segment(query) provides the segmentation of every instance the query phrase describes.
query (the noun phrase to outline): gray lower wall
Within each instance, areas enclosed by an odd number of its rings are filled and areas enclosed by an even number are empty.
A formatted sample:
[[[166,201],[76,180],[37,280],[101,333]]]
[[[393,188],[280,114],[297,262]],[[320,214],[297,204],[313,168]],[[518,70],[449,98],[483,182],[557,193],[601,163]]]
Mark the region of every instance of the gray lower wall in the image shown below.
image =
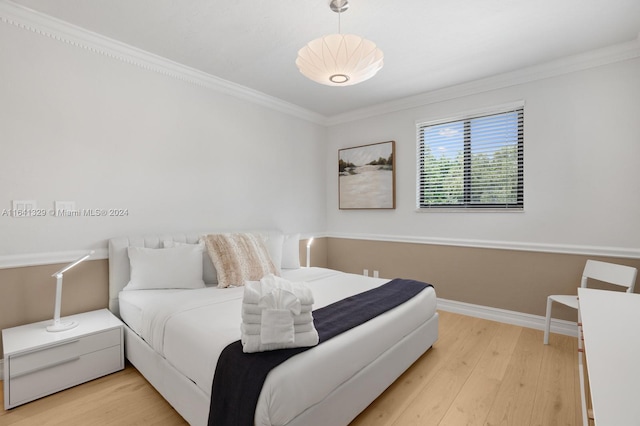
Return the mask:
[[[370,274],[377,270],[383,278],[403,277],[429,282],[435,286],[438,297],[458,301],[537,315],[544,315],[547,294],[575,294],[585,262],[590,258],[633,266],[640,269],[640,259],[632,259],[451,246],[332,238],[315,238],[311,251],[311,265],[330,268],[353,273],[362,273],[363,269],[368,269]],[[50,276],[63,265],[53,264],[40,266],[0,269],[0,329],[49,319],[53,317],[55,294],[55,279]],[[85,261],[64,277],[62,308],[62,316],[108,307],[108,260]],[[554,310],[554,317],[576,321],[576,312],[558,305]],[[300,259],[302,266],[306,265],[306,239],[300,242]]]
[[[334,238],[329,238],[327,246],[328,267],[353,273],[361,273],[367,268],[371,275],[373,270],[378,270],[381,277],[388,278],[398,277],[415,279],[431,283],[435,286],[437,297],[463,302],[537,315],[545,315],[546,299],[549,294],[575,294],[580,283],[582,271],[587,259],[593,259],[628,265],[640,269],[640,259],[633,259],[481,248]],[[569,308],[554,306],[553,317],[575,321],[577,313]],[[594,283],[594,287],[608,288],[601,283]]]
[[[50,276],[66,264],[52,264],[39,266],[0,269],[0,329],[41,321],[53,318],[56,280]],[[108,260],[84,261],[64,276],[61,315],[64,316],[108,307]],[[327,238],[316,238],[312,244],[311,257],[313,266],[327,266]],[[301,240],[300,245],[300,259],[302,266],[306,266],[306,240]],[[3,354],[3,346],[0,340],[0,354]]]

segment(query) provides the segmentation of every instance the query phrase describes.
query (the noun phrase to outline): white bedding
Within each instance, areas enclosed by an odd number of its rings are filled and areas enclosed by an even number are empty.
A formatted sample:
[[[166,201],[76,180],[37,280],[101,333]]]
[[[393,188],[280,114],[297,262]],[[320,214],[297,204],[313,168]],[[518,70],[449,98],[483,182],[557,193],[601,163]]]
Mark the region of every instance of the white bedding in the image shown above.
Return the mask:
[[[221,351],[230,343],[240,339],[241,308],[243,289],[208,287],[194,290],[150,290],[124,291],[119,293],[120,313],[124,321],[152,347],[209,396],[216,364]],[[306,409],[316,404],[385,351],[434,315],[436,304],[435,292],[431,287],[404,304],[289,360],[270,373],[261,393],[256,412],[256,424],[265,425],[286,424]],[[376,279],[319,268],[302,268],[293,270],[283,270],[283,277],[292,281],[305,281],[313,291],[315,299],[314,310],[336,301],[386,283],[386,279]],[[343,350],[349,344],[350,350]]]

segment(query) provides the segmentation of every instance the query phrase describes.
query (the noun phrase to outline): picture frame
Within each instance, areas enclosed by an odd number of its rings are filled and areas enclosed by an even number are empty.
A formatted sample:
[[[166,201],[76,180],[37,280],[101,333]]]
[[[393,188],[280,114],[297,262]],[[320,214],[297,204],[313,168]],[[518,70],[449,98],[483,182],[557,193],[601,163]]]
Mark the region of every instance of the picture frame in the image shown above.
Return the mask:
[[[340,210],[359,209],[395,209],[396,200],[395,193],[395,141],[388,141],[347,148],[339,149],[338,155],[339,206]]]

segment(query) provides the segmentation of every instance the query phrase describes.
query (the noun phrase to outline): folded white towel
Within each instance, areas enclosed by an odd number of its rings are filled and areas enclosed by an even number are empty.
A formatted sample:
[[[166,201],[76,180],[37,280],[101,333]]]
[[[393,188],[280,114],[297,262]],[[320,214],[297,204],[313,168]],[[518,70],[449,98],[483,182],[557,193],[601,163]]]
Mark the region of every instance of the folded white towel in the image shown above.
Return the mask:
[[[261,298],[258,306],[263,309],[261,316],[261,330],[260,335],[262,344],[286,344],[293,343],[294,339],[294,327],[293,314],[300,314],[300,301],[294,294],[286,290],[280,288],[276,288]]]
[[[297,333],[294,334],[294,341],[290,343],[261,344],[261,337],[258,335],[249,335],[243,334],[241,340],[243,347],[243,352],[248,353],[259,352],[280,349],[298,347],[308,347],[317,345],[319,340],[317,332],[315,329],[311,332]]]
[[[242,309],[241,340],[244,353],[265,351],[288,348],[313,346],[318,344],[318,334],[313,323],[312,306],[314,301],[313,294],[305,283],[293,283],[270,274],[259,281],[249,281],[245,283]]]
[[[248,314],[262,315],[262,309],[256,302],[255,304],[251,303],[242,303],[242,312]],[[300,313],[307,313],[313,311],[313,305],[309,304],[300,304]]]
[[[261,324],[251,324],[241,323],[241,333],[249,335],[260,335],[262,326]],[[313,322],[302,324],[294,324],[294,333],[302,333],[311,331],[315,329]]]
[[[277,288],[261,297],[259,302],[258,307],[263,309],[262,313],[264,314],[264,310],[268,309],[275,310],[284,310],[289,312],[293,315],[297,315],[300,314],[301,306],[300,302],[296,295],[289,291]]]
[[[264,277],[259,281],[245,281],[243,303],[257,304],[263,296],[278,288],[288,291],[296,295],[302,305],[310,305],[314,303],[313,293],[307,285],[302,282],[292,282],[277,276],[271,274]]]
[[[243,311],[241,315],[243,323],[248,324],[258,324],[258,325],[262,323],[262,314],[248,314]],[[293,315],[294,325],[301,324],[305,324],[312,323],[313,319],[312,312],[304,312],[306,313],[301,313],[297,315]]]
[[[289,344],[294,342],[294,330],[293,319],[289,310],[279,309],[265,309],[262,313],[262,321],[260,333],[260,338],[261,344]]]

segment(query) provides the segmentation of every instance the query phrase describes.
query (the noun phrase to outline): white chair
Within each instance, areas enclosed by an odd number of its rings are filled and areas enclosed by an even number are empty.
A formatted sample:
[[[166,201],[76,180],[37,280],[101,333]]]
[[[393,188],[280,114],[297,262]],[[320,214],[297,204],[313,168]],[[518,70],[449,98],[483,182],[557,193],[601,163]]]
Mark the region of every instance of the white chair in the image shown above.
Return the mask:
[[[624,287],[626,287],[626,292],[630,293],[633,292],[635,282],[637,274],[637,269],[632,267],[592,260],[588,260],[583,271],[581,282],[581,287],[587,287],[587,280],[592,279]],[[551,311],[553,302],[557,302],[578,310],[578,299],[576,295],[550,295],[547,300],[545,329],[544,334],[544,344],[548,344],[550,328]]]

